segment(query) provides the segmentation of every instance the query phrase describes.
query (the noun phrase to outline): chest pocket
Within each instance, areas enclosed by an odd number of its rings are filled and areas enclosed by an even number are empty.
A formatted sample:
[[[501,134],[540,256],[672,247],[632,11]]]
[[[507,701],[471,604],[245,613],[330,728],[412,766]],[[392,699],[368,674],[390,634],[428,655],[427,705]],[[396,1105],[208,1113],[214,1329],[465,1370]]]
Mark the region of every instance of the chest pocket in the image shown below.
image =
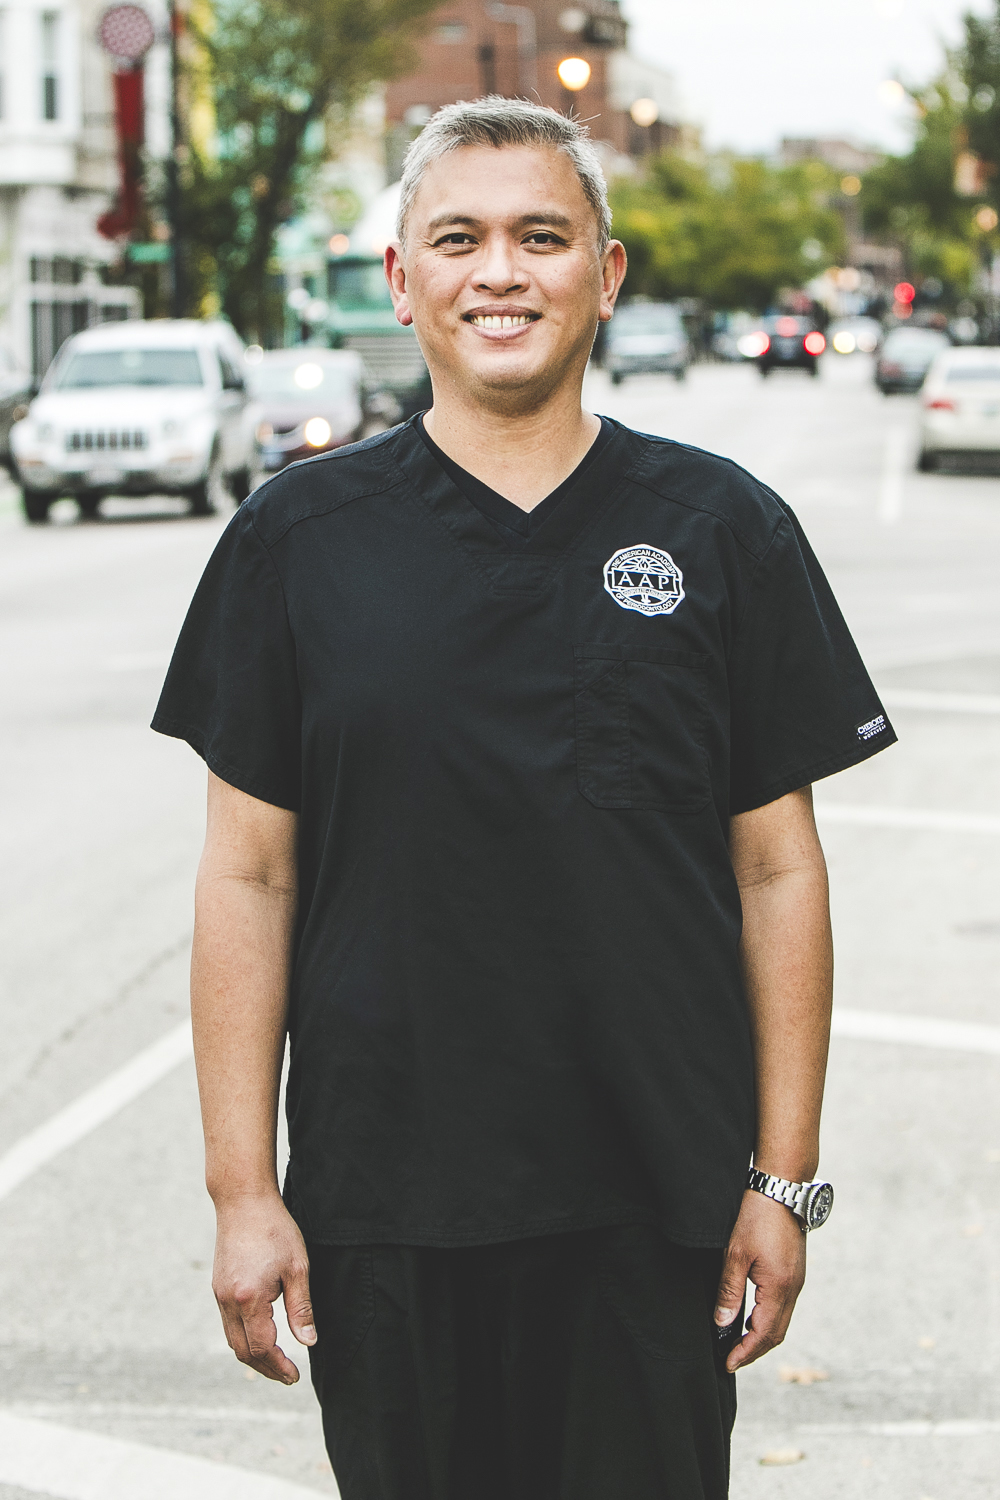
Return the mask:
[[[711,794],[708,754],[705,743],[708,655],[637,646],[576,644],[575,648],[575,715],[578,788],[595,807],[615,809],[653,809],[678,813],[696,812],[707,805]]]

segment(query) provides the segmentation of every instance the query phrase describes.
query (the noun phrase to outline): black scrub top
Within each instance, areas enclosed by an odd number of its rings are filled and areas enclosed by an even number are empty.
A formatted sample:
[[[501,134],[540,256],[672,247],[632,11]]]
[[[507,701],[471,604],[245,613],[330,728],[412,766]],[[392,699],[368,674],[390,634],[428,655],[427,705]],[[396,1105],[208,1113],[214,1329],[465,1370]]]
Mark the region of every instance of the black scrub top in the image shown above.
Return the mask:
[[[363,443],[289,467],[256,491],[234,516],[207,566],[177,644],[153,727],[188,741],[219,777],[256,798],[300,813],[300,899],[290,1006],[289,1142],[285,1200],[308,1238],[321,1243],[479,1244],[619,1223],[648,1222],[686,1246],[723,1246],[739,1208],[755,1128],[752,1053],[738,958],[742,906],[727,850],[729,818],[867,758],[896,739],[824,576],[788,507],[731,461],[613,424],[615,431],[529,535],[513,545],[444,470],[412,421]]]

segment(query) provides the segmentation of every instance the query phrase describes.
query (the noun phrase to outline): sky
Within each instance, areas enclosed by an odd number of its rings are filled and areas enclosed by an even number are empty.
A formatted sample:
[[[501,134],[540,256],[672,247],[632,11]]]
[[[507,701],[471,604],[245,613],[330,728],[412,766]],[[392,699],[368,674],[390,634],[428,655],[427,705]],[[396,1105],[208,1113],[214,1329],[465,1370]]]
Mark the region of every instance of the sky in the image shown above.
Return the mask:
[[[623,0],[622,8],[630,23],[630,51],[674,73],[689,113],[703,128],[705,144],[749,153],[774,151],[783,135],[844,137],[893,151],[906,151],[910,139],[908,105],[893,102],[879,85],[894,77],[906,82],[924,82],[940,70],[944,44],[954,44],[961,35],[961,18],[968,9],[985,15],[994,9],[990,0]]]

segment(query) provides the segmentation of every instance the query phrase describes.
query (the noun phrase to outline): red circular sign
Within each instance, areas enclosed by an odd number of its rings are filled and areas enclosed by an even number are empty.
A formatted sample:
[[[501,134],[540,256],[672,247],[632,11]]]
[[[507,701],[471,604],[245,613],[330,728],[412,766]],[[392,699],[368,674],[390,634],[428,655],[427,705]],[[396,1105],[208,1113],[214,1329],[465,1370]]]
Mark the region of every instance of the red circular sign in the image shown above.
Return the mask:
[[[121,4],[109,7],[103,14],[99,28],[99,37],[104,50],[114,57],[137,62],[156,41],[153,25],[145,9],[135,4]]]

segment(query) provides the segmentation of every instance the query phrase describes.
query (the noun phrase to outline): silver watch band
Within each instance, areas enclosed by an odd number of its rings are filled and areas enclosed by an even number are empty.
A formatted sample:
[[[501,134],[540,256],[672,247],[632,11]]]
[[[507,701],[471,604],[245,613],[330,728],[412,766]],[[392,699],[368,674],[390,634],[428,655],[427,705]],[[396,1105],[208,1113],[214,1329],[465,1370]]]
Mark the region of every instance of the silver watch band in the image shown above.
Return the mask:
[[[829,1215],[833,1201],[833,1189],[829,1183],[819,1181],[803,1183],[793,1182],[755,1168],[749,1168],[746,1187],[786,1206],[796,1215],[804,1232],[819,1227]]]

